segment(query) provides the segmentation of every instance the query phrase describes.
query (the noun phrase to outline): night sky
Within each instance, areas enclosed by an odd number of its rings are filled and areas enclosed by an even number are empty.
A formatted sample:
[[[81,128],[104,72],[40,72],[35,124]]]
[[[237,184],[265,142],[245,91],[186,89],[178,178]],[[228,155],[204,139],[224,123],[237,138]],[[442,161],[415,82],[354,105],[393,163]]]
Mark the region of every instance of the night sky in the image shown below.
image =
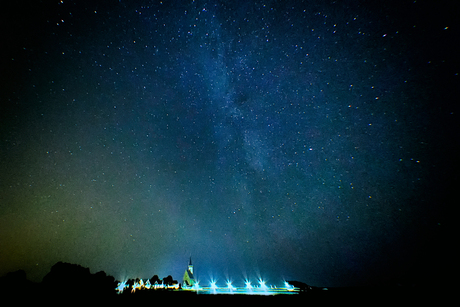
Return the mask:
[[[451,177],[455,170],[458,136],[459,61],[459,5],[454,1],[121,1],[62,1],[11,1],[1,4],[0,173],[0,275],[23,268],[29,280],[40,281],[55,262],[62,261],[89,267],[92,273],[102,270],[118,279],[171,275],[180,282],[191,255],[200,284],[207,284],[211,277],[223,284],[227,278],[242,284],[243,279],[265,278],[268,284],[279,284],[284,280],[298,280],[314,286],[344,286],[373,285],[411,276],[435,276],[448,250],[442,243],[446,233],[450,186],[459,182]]]

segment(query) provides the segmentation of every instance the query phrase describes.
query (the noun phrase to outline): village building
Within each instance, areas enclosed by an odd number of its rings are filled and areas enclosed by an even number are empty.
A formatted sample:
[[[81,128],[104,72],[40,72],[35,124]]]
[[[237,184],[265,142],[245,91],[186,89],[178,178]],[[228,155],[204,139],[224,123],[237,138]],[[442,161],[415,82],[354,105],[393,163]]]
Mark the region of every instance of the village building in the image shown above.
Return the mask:
[[[186,287],[192,287],[195,285],[195,281],[193,273],[193,267],[191,259],[191,256],[190,259],[188,267],[184,274],[183,281],[183,285]]]

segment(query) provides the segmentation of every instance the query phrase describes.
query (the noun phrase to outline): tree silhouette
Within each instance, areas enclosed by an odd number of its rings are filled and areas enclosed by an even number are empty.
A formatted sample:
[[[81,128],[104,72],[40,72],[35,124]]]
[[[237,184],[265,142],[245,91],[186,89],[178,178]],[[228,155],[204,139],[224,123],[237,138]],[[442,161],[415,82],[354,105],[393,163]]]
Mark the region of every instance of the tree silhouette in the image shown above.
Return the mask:
[[[52,267],[50,272],[43,278],[42,284],[46,292],[51,296],[69,299],[69,298],[98,297],[105,297],[115,295],[116,291],[115,292],[116,283],[114,277],[105,275],[107,274],[102,271],[95,274],[91,274],[89,268],[85,268],[79,265],[67,263],[59,262]]]
[[[151,285],[152,285],[156,284],[154,283],[161,284],[161,280],[159,279],[158,275],[154,275],[150,280]]]
[[[173,279],[171,275],[166,276],[168,277],[163,278],[163,283],[166,285],[172,285],[173,283]]]

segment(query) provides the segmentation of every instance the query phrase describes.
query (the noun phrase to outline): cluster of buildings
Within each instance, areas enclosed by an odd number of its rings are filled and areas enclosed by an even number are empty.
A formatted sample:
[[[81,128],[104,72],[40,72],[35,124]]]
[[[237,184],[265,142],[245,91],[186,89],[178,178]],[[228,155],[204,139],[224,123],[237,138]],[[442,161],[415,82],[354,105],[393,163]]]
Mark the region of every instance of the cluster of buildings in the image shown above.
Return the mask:
[[[139,290],[145,290],[143,289],[152,290],[162,290],[166,289],[177,290],[181,288],[180,284],[176,282],[164,284],[163,280],[160,284],[156,281],[152,285],[149,279],[146,280],[138,279],[131,285],[131,293],[133,293]],[[195,281],[193,274],[193,267],[192,262],[190,257],[189,265],[184,275],[183,280],[185,288],[191,288],[197,284]],[[130,286],[126,281],[122,281],[124,282],[119,282],[115,290],[119,294],[123,293],[126,289],[130,288]]]
[[[135,282],[131,287],[132,294],[138,290],[147,289],[169,289],[176,290],[180,289],[186,291],[194,291],[205,294],[257,294],[262,295],[289,294],[298,293],[299,289],[286,282],[285,281],[284,286],[280,287],[267,286],[263,280],[258,280],[258,285],[252,285],[250,281],[246,280],[245,283],[245,287],[234,287],[230,281],[227,281],[226,286],[222,287],[217,286],[215,281],[211,281],[210,285],[202,287],[195,278],[191,257],[189,263],[183,277],[183,282],[182,286],[177,282],[165,284],[163,281],[160,285],[157,281],[152,285],[149,279],[144,282],[142,279]],[[121,293],[130,286],[126,282],[120,282],[115,290],[119,293]]]
[[[162,283],[160,284],[156,282],[152,285],[148,279],[144,282],[141,278],[139,281],[135,281],[133,285],[131,287],[131,293],[133,293],[137,291],[138,290],[149,289],[153,290],[162,289],[170,289],[177,290],[180,288],[180,284],[176,283],[171,285],[172,284],[166,284]],[[116,291],[120,294],[124,292],[129,286],[126,281],[122,282],[119,282],[116,288]]]

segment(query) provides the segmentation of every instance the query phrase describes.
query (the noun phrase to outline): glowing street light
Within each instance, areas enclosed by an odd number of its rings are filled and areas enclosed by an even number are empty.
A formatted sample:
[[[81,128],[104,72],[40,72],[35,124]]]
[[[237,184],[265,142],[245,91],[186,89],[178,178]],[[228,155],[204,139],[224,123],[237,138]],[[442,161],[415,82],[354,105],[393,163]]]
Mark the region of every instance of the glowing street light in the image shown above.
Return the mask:
[[[294,291],[294,287],[287,282],[286,281],[284,282],[286,290],[290,291]]]
[[[216,281],[212,280],[211,279],[211,283],[210,287],[212,292],[215,293],[217,288],[216,283]]]
[[[268,289],[266,285],[264,280],[260,279],[259,280],[260,288],[265,291],[269,290]]]
[[[254,286],[252,286],[250,281],[246,279],[245,282],[246,288],[248,291],[252,291],[253,287]]]
[[[235,290],[237,289],[233,286],[232,285],[231,281],[227,281],[227,285],[228,289],[232,292]]]
[[[120,294],[125,290],[123,289],[127,288],[126,281],[122,281],[124,282],[119,282],[116,288],[114,289],[116,290],[118,294]]]
[[[131,292],[134,293],[137,289],[141,289],[141,288],[140,284],[136,281],[132,287],[132,288]]]

